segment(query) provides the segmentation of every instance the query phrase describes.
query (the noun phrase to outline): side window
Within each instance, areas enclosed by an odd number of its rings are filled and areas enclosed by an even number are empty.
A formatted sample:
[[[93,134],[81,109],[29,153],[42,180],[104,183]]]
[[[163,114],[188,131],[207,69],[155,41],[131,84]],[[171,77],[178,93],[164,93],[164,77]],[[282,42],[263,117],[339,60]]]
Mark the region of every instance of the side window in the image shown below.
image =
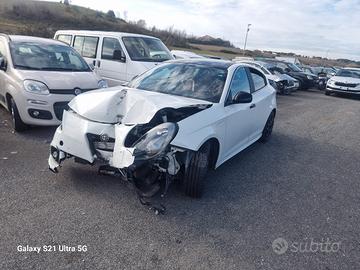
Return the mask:
[[[265,77],[260,71],[253,69],[250,68],[250,72],[254,85],[254,92],[259,90],[266,86],[266,79]]]
[[[231,102],[237,93],[241,91],[250,93],[250,85],[246,70],[242,67],[240,67],[234,72],[232,80],[229,89],[226,104],[231,104]]]
[[[99,38],[97,37],[79,36],[75,36],[74,43],[74,47],[83,57],[92,58],[96,58],[96,55]]]
[[[0,57],[4,57],[6,54],[5,44],[3,40],[0,40]]]
[[[103,41],[102,51],[101,58],[103,59],[110,60],[114,60],[114,52],[115,50],[119,50],[122,51],[120,43],[118,39],[114,38],[104,38]]]
[[[61,35],[57,35],[56,38],[56,39],[65,43],[69,45],[71,44],[72,35],[71,37],[71,35],[59,34]]]

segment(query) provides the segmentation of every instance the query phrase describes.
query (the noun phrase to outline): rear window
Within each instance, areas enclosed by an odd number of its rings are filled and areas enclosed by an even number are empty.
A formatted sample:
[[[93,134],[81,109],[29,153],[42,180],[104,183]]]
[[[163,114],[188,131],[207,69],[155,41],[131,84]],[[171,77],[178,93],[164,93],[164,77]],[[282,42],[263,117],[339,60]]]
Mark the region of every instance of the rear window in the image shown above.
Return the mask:
[[[99,38],[97,37],[83,36],[75,36],[74,43],[74,47],[83,57],[92,58],[96,58],[96,54],[98,45]]]

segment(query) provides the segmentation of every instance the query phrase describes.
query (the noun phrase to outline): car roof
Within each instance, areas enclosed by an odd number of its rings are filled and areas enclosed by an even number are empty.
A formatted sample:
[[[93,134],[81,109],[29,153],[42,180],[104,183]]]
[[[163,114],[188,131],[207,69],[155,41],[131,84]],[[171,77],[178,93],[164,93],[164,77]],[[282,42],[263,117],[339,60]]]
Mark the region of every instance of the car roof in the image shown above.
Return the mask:
[[[66,45],[66,46],[68,45],[64,43],[56,40],[45,38],[29,36],[15,35],[9,35],[10,40],[16,42],[36,42],[46,44]]]
[[[119,37],[144,37],[158,39],[157,37],[140,34],[131,33],[123,32],[106,31],[102,31],[82,30],[59,30],[55,33],[58,34],[65,34],[84,35],[109,35]]]
[[[360,71],[360,68],[353,67],[355,68],[349,67],[344,68],[342,69],[349,70],[353,70]]]
[[[168,62],[175,63],[193,64],[200,65],[209,66],[219,68],[226,68],[226,69],[235,64],[237,64],[229,60],[207,59],[209,58],[195,58],[191,59],[180,59],[168,61]]]

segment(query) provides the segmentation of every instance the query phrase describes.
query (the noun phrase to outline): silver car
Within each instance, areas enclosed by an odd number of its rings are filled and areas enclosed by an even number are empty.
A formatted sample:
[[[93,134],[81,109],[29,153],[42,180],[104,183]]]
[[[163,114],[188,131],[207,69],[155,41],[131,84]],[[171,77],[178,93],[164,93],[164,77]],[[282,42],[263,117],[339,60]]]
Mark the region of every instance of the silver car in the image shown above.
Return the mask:
[[[24,131],[30,125],[59,125],[61,121],[64,108],[66,108],[68,103],[74,96],[87,91],[107,87],[106,82],[99,77],[73,48],[61,42],[49,39],[24,36],[16,36],[0,34],[0,104],[10,111],[12,115],[13,124],[16,131]]]

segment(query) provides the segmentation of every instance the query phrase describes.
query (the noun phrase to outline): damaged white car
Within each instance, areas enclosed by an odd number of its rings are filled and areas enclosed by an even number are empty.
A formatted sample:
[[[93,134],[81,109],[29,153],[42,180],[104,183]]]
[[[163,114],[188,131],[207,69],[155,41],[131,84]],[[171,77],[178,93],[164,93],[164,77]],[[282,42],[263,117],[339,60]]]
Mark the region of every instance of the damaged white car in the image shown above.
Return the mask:
[[[65,159],[72,158],[83,164],[99,164],[101,173],[119,175],[133,183],[141,197],[150,197],[159,192],[165,194],[171,182],[180,180],[186,194],[193,197],[201,197],[206,179],[206,174],[209,169],[215,169],[242,150],[258,140],[265,141],[271,136],[276,110],[276,94],[274,88],[270,86],[264,74],[258,69],[241,64],[225,61],[196,59],[171,61],[154,68],[136,78],[126,86],[116,87],[82,94],[74,98],[69,104],[68,110],[64,111],[62,124],[57,129],[51,144],[49,166],[53,172],[57,172],[60,165]]]

